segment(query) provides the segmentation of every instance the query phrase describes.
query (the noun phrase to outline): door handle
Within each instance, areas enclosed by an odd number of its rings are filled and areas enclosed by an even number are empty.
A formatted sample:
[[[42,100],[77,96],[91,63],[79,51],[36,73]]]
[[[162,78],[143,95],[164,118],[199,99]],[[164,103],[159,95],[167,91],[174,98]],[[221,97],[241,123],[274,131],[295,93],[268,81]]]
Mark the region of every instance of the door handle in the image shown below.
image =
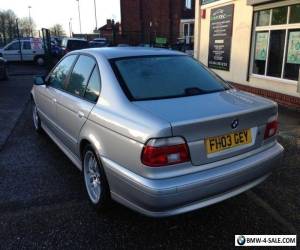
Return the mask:
[[[85,117],[84,116],[84,113],[80,111],[78,113],[78,117],[81,118]]]
[[[56,103],[57,101],[54,97],[52,100],[53,103]]]

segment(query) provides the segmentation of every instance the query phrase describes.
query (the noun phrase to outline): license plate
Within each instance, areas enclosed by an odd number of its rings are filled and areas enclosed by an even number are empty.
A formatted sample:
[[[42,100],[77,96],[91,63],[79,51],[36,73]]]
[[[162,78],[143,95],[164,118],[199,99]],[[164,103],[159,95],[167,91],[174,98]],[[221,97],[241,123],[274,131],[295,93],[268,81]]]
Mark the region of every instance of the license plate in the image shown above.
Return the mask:
[[[243,145],[251,144],[252,142],[252,138],[251,129],[247,129],[249,130],[246,130],[229,134],[215,137],[208,138],[205,140],[207,152],[209,154],[218,152]]]

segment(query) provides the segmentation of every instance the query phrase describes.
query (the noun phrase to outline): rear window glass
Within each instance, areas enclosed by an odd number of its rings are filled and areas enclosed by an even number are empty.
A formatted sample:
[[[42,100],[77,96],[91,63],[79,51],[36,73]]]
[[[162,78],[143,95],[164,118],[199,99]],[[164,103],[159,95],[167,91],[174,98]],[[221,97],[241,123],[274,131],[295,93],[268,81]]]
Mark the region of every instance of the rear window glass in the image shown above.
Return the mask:
[[[67,48],[68,46],[68,49],[72,50],[83,49],[88,47],[88,43],[87,41],[73,40],[69,40],[68,43]]]
[[[162,99],[204,94],[221,91],[229,89],[229,85],[227,84],[220,78],[197,61],[190,57],[186,56],[151,56],[147,57],[141,57],[123,58],[112,60],[113,68],[121,84],[129,99],[134,100]]]

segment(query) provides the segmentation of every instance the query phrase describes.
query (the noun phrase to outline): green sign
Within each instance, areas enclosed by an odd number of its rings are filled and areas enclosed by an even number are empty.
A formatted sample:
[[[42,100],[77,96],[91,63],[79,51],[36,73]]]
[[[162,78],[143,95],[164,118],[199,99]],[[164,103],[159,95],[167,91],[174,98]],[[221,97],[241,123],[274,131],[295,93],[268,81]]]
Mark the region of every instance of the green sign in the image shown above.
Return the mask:
[[[163,37],[156,37],[156,44],[166,44],[167,42],[167,38]]]
[[[201,5],[204,5],[218,1],[220,0],[201,0]]]
[[[266,60],[267,53],[268,39],[269,35],[268,32],[258,32],[256,38],[255,60],[259,60],[264,61]]]
[[[300,64],[300,31],[293,31],[295,32],[290,32],[289,39],[288,50],[287,63],[294,64]]]

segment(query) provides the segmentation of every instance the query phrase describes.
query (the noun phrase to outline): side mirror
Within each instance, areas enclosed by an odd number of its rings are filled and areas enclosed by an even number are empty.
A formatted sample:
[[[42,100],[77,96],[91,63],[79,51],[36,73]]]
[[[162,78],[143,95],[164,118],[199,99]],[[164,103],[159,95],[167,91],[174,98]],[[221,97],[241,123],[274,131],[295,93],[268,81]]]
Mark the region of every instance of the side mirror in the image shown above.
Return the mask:
[[[43,76],[35,76],[34,79],[34,85],[39,85],[37,86],[41,85],[45,85],[46,84],[45,77]]]

